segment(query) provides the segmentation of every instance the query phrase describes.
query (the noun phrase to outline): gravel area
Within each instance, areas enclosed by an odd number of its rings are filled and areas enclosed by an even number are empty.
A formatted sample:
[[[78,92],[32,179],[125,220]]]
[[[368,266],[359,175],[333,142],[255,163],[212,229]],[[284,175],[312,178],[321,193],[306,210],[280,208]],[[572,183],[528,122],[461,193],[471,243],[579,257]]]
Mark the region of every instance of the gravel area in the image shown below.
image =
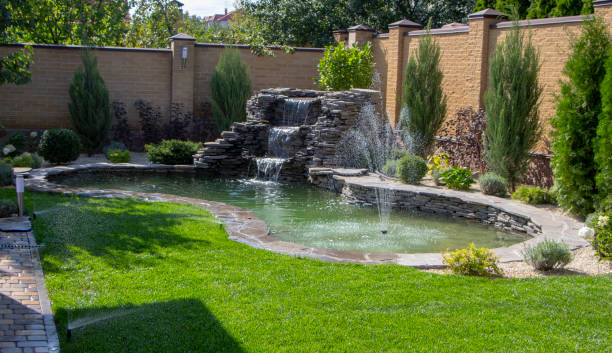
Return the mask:
[[[559,270],[545,271],[539,271],[535,270],[529,265],[524,262],[512,262],[500,264],[500,268],[504,271],[504,278],[524,278],[545,277],[567,275],[580,275],[585,276],[608,275],[612,274],[612,263],[609,261],[600,261],[592,247],[588,246],[574,251],[574,260],[563,269]],[[452,272],[448,269],[429,269],[423,271],[427,272],[441,274],[451,274]]]

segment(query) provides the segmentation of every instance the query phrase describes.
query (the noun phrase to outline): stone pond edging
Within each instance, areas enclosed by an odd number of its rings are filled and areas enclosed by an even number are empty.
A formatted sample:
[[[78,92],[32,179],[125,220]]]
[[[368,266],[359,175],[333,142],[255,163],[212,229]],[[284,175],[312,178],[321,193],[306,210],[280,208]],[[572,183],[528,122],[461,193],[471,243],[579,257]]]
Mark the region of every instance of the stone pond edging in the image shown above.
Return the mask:
[[[584,224],[542,208],[525,205],[509,200],[479,194],[446,190],[423,186],[411,186],[388,181],[382,182],[378,176],[366,175],[361,171],[324,168],[311,169],[310,181],[316,186],[338,192],[355,203],[370,206],[377,189],[383,186],[392,189],[397,196],[394,206],[427,212],[442,213],[452,216],[461,216],[508,227],[520,227],[532,237],[525,242],[502,248],[493,249],[502,262],[520,261],[524,244],[534,244],[547,239],[562,241],[574,249],[586,246],[589,242],[578,236],[578,231]],[[391,253],[367,253],[314,248],[273,238],[265,222],[255,216],[253,212],[223,203],[165,194],[133,192],[120,190],[104,190],[69,187],[52,182],[47,178],[62,174],[98,172],[163,173],[199,173],[195,166],[173,166],[149,164],[126,164],[93,163],[32,170],[24,185],[28,190],[103,198],[134,198],[146,201],[187,203],[202,207],[223,223],[230,239],[257,248],[288,255],[334,262],[368,264],[396,264],[420,268],[430,268],[445,267],[440,253],[403,254]],[[413,207],[412,202],[418,202],[421,208]],[[461,209],[460,205],[468,205],[470,210]]]

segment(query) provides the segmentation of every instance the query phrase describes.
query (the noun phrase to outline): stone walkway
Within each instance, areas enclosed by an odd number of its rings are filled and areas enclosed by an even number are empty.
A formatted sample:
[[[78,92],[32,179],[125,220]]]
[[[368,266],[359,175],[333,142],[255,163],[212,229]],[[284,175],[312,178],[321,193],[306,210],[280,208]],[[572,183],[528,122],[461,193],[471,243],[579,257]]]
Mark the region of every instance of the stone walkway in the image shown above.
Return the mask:
[[[45,285],[43,273],[33,233],[29,231],[0,231],[0,353],[53,352],[59,352],[59,342]],[[1,225],[3,229],[22,228],[23,224],[29,224],[23,219],[16,219],[11,228],[11,223],[4,220]]]

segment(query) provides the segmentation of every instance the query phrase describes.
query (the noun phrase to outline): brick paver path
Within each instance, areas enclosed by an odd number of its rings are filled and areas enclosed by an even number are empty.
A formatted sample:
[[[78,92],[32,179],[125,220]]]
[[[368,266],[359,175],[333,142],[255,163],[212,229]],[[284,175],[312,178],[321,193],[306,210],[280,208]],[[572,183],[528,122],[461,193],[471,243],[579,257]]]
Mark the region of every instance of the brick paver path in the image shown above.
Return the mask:
[[[59,352],[59,343],[48,298],[38,252],[33,234],[29,232],[0,232],[0,353],[16,352],[20,353],[31,352]]]

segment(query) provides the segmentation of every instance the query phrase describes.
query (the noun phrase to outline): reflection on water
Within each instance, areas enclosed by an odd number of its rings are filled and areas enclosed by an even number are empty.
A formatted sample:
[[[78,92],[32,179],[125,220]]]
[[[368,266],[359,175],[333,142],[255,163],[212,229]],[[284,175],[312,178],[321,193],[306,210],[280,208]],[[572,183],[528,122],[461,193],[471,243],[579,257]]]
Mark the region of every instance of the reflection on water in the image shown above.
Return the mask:
[[[214,179],[191,175],[151,175],[81,174],[63,177],[56,182],[77,187],[109,188],[133,191],[165,193],[227,203],[250,210],[267,223],[274,237],[310,246],[341,250],[376,252],[398,252],[405,253],[438,252],[466,247],[472,241],[478,246],[494,248],[513,244],[525,240],[526,235],[500,231],[492,227],[465,220],[405,211],[392,211],[384,227],[388,232],[384,235],[377,208],[363,208],[348,204],[339,196],[303,184],[266,181],[251,179]]]

